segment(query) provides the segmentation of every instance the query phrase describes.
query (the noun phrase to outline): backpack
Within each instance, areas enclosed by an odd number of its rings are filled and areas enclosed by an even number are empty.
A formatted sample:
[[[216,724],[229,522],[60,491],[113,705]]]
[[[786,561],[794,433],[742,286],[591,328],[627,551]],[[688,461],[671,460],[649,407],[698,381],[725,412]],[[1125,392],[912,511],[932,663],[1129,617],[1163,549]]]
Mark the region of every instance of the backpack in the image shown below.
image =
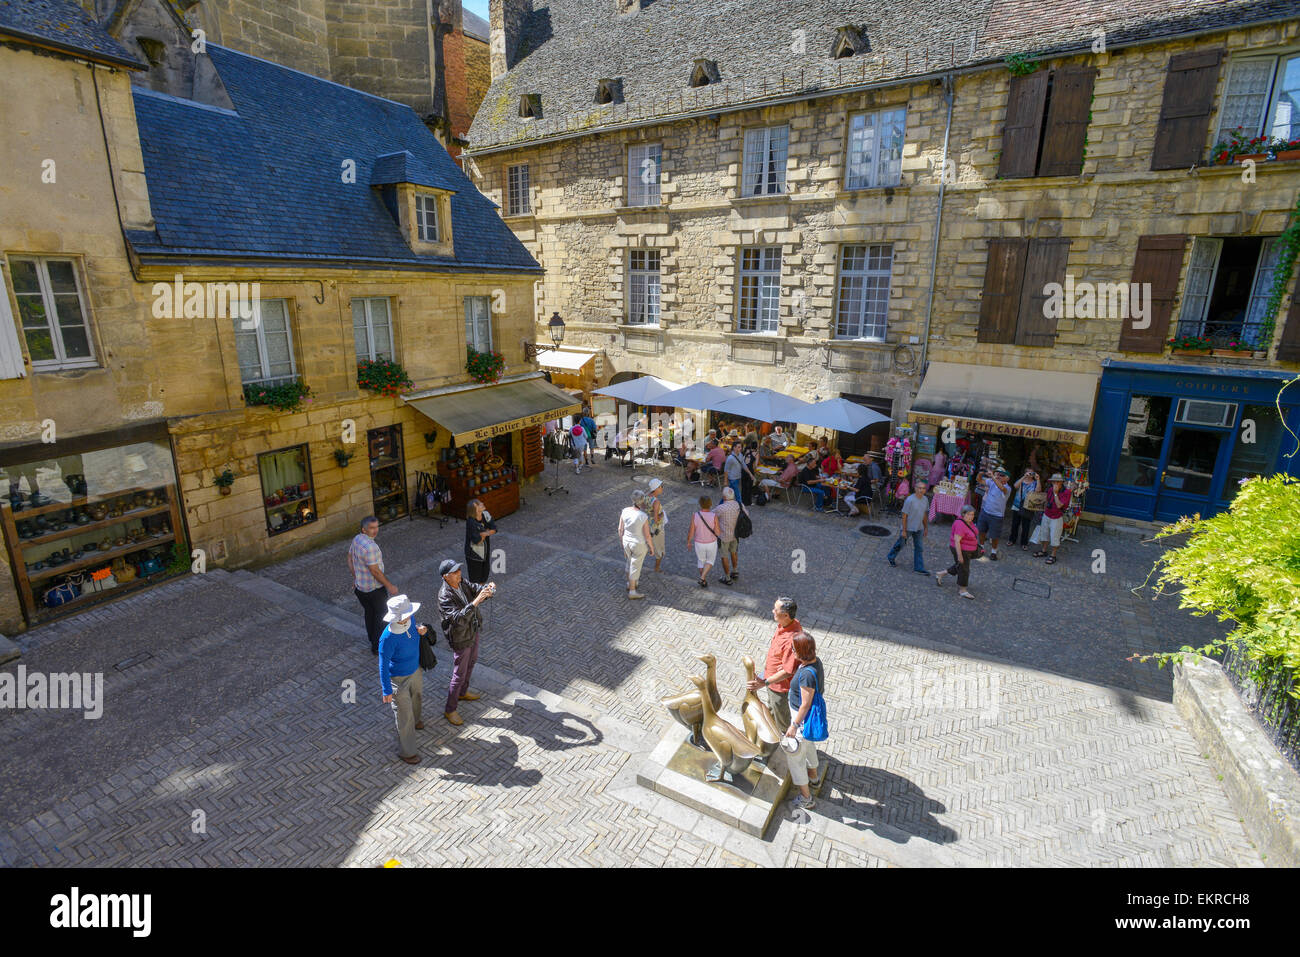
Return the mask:
[[[740,514],[737,518],[735,533],[737,539],[749,538],[752,534],[753,528],[752,521],[748,513],[742,506]]]

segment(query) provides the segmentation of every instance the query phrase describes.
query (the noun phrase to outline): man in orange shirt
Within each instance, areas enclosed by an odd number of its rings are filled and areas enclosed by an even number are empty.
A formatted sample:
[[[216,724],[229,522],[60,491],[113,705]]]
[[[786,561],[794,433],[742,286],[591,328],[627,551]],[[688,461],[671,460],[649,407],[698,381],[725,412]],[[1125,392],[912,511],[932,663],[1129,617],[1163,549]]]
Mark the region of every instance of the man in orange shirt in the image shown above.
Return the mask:
[[[765,697],[779,728],[789,727],[791,715],[787,698],[792,677],[799,667],[799,661],[793,647],[793,638],[802,632],[802,626],[796,618],[797,608],[795,599],[783,596],[776,599],[773,608],[773,618],[778,627],[769,645],[763,675],[748,683],[749,690],[766,689]]]

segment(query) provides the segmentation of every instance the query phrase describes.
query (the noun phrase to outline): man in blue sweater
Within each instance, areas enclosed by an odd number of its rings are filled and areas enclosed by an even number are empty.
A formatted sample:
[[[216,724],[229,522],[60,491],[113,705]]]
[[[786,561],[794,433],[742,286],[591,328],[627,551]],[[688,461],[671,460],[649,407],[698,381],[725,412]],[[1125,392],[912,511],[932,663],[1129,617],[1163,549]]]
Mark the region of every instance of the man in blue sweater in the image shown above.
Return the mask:
[[[401,760],[409,764],[419,764],[415,731],[422,730],[422,673],[419,666],[419,637],[427,631],[426,626],[412,627],[412,617],[420,607],[420,603],[413,603],[402,593],[389,599],[384,621],[388,623],[380,636],[378,655],[380,684],[384,703],[391,704],[395,715]]]

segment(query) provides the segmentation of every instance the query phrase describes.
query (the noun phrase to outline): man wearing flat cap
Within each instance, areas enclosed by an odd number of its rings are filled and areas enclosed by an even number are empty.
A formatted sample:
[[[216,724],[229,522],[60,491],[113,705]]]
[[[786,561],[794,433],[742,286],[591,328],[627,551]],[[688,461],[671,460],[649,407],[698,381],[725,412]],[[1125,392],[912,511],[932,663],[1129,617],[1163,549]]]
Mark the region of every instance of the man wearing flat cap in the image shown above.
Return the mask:
[[[426,626],[413,624],[412,617],[420,607],[420,603],[412,603],[406,595],[398,594],[389,599],[383,620],[388,623],[379,637],[378,654],[380,684],[384,703],[391,704],[395,715],[401,760],[409,764],[419,764],[415,731],[423,729],[422,715],[422,672],[419,666],[419,636],[428,631]]]
[[[478,584],[464,579],[461,563],[448,559],[441,563],[439,570],[442,581],[437,600],[443,630],[453,654],[453,666],[444,714],[449,723],[459,726],[464,723],[457,709],[460,700],[476,700],[482,696],[470,690],[469,683],[478,656],[480,632],[484,621],[477,606],[496,592],[495,583]]]

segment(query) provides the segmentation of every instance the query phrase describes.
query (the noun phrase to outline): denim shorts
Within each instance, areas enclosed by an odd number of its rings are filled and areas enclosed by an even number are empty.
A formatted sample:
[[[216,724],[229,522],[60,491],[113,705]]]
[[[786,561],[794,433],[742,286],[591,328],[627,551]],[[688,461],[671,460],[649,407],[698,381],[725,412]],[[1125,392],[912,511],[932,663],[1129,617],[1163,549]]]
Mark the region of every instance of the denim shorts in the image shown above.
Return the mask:
[[[995,516],[981,510],[977,520],[977,531],[987,536],[992,539],[1000,539],[1004,520],[1004,516]]]

